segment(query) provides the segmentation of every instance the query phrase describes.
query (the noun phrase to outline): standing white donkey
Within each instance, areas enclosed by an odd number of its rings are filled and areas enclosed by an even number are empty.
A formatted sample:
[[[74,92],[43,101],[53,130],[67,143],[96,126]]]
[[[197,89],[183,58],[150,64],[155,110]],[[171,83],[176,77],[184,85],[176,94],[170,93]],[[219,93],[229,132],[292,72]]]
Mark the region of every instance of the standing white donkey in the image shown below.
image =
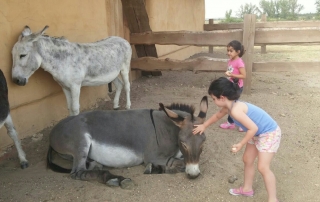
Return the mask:
[[[43,30],[37,33],[32,33],[29,27],[26,25],[12,51],[13,61],[12,78],[15,83],[22,86],[28,82],[28,78],[41,66],[44,70],[49,72],[62,88],[65,94],[70,115],[78,115],[80,106],[79,101],[81,86],[96,86],[113,82],[116,88],[116,91],[113,104],[114,109],[119,109],[119,98],[123,86],[122,82],[118,76],[121,73],[126,93],[126,109],[130,109],[131,104],[130,97],[130,84],[129,80],[130,64],[132,52],[130,44],[125,39],[114,36],[92,43],[71,43],[63,37],[59,38],[43,35],[48,26],[45,26]]]

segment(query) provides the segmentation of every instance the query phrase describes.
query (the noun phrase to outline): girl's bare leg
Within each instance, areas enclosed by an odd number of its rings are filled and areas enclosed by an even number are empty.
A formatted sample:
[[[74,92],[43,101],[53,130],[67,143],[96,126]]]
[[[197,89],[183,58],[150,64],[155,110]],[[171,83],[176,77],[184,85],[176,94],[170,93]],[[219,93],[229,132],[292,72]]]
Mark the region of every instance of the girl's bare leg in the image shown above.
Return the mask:
[[[271,161],[273,158],[275,153],[271,152],[259,152],[258,157],[258,169],[261,174],[262,174],[267,192],[268,194],[268,202],[275,202],[277,201],[276,192],[276,179],[274,174],[270,169],[270,165]]]
[[[245,192],[253,190],[252,186],[255,173],[254,161],[258,155],[258,151],[256,147],[256,145],[247,143],[243,157],[244,167],[244,180],[243,191]]]

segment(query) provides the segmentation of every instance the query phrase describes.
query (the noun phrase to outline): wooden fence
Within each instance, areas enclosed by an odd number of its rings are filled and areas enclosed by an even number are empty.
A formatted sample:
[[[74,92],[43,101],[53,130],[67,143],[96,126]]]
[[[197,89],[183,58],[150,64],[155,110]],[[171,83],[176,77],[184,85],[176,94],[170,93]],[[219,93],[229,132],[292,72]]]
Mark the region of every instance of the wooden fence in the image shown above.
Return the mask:
[[[131,45],[144,44],[177,45],[182,46],[186,45],[201,46],[224,46],[232,40],[240,40],[246,49],[246,54],[242,57],[246,65],[247,77],[245,80],[244,93],[250,94],[251,88],[252,72],[305,71],[320,71],[320,66],[319,62],[257,62],[253,63],[254,46],[257,45],[295,44],[320,43],[320,22],[262,22],[256,23],[256,15],[245,15],[243,23],[231,24],[204,24],[204,32],[195,32],[187,31],[131,33],[130,39]],[[131,60],[131,70],[159,71],[166,71],[175,70],[180,71],[184,70],[195,71],[226,71],[226,64],[227,60],[208,58],[201,58],[184,60],[160,59],[149,57],[145,57]]]

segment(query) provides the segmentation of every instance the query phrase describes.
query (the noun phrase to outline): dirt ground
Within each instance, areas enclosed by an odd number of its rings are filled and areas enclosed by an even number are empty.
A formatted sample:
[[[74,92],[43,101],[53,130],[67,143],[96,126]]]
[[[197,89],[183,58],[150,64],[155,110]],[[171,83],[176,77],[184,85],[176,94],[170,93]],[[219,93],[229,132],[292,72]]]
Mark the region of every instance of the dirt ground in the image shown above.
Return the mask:
[[[50,170],[46,170],[45,162],[48,145],[48,135],[51,128],[45,129],[34,136],[23,140],[22,144],[30,164],[28,169],[20,170],[15,147],[10,148],[0,159],[0,201],[6,202],[11,201],[91,201],[184,201],[243,202],[267,202],[267,195],[261,175],[257,171],[254,183],[255,196],[251,197],[231,196],[228,192],[229,188],[238,187],[243,183],[243,167],[242,158],[243,150],[235,155],[230,153],[230,146],[238,141],[245,135],[235,130],[223,130],[218,127],[226,118],[209,127],[206,131],[207,140],[201,158],[201,175],[195,180],[188,179],[184,173],[170,174],[143,175],[144,169],[143,165],[130,168],[116,169],[110,170],[115,174],[119,174],[132,179],[136,185],[130,191],[119,188],[111,188],[97,182],[89,182],[70,179],[68,174],[55,173]],[[272,169],[276,175],[278,196],[280,202],[314,202],[319,201],[320,185],[320,145],[319,140],[320,124],[320,116],[318,111],[320,104],[320,73],[286,72],[266,73],[253,73],[251,95],[242,95],[241,99],[255,104],[266,110],[278,123],[282,130],[282,138],[280,147],[272,163]],[[143,77],[134,81],[131,88],[132,109],[141,108],[158,108],[158,103],[162,101],[165,105],[177,102],[195,105],[197,115],[201,98],[206,95],[208,86],[213,79],[224,75],[221,73],[163,72],[163,77]],[[297,61],[318,60],[320,52],[319,47],[300,47],[292,48],[267,46],[268,54],[260,55],[258,47],[255,56],[255,61]],[[214,57],[225,57],[225,48],[215,48]],[[112,102],[101,102],[97,109],[112,109]],[[208,116],[218,110],[210,98]],[[232,184],[227,181],[232,176],[239,178]],[[122,107],[124,107],[125,99],[122,93],[121,99]],[[295,48],[297,53],[293,53]]]

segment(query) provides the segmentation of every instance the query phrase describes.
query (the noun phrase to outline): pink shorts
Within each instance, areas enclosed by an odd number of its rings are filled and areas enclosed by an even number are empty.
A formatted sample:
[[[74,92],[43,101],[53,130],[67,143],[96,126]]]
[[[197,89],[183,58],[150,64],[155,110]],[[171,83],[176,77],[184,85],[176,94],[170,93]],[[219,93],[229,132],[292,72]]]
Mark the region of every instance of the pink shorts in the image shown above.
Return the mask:
[[[255,136],[247,142],[250,144],[254,144],[260,153],[261,152],[274,152],[276,153],[280,145],[281,135],[281,130],[279,126],[278,126],[276,130],[262,134],[258,135],[260,136]]]

